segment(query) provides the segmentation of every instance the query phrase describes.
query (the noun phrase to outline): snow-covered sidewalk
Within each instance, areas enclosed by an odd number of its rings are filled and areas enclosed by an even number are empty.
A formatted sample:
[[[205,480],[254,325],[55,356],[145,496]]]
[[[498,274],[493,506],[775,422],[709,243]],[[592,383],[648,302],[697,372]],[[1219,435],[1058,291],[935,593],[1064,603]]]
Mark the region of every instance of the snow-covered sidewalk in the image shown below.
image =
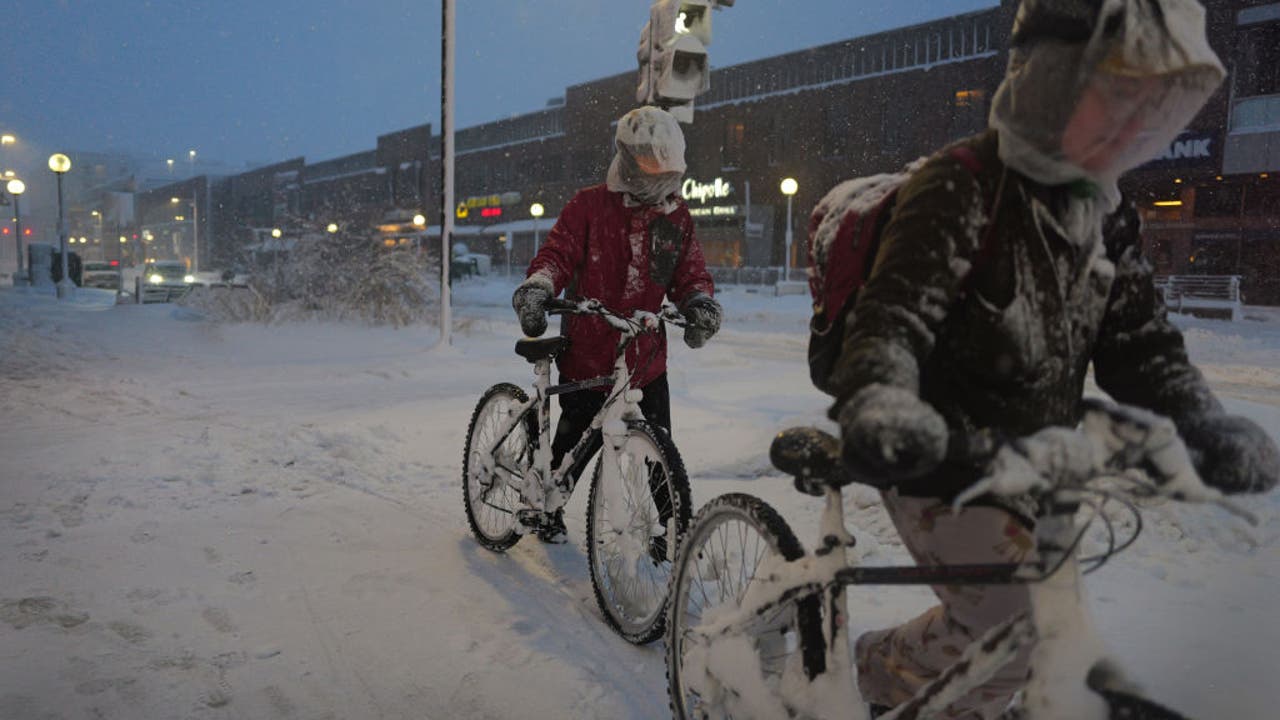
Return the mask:
[[[475,400],[494,381],[530,382],[530,367],[511,352],[518,330],[509,308],[510,283],[458,283],[453,347],[437,349],[435,328],[386,329],[327,323],[217,325],[174,305],[116,306],[89,292],[72,302],[0,289],[0,622],[0,718],[655,718],[668,714],[661,644],[635,649],[611,633],[597,615],[581,544],[584,492],[569,504],[570,545],[548,547],[526,539],[505,556],[488,553],[470,539],[463,516],[459,475],[464,431]],[[1280,498],[1255,499],[1265,524],[1249,531],[1220,510],[1169,505],[1151,509],[1148,531],[1135,547],[1090,578],[1092,601],[1111,647],[1157,696],[1195,718],[1269,718],[1279,697],[1273,682],[1280,652],[1272,611],[1280,586]],[[675,437],[693,481],[695,506],[727,490],[752,492],[773,502],[807,541],[819,507],[768,468],[768,440],[782,426],[825,422],[826,399],[809,385],[804,359],[808,307],[804,296],[774,297],[732,289],[723,293],[727,327],[706,349],[691,352],[673,337],[671,367]],[[1237,323],[1185,320],[1191,353],[1235,410],[1250,415],[1280,437],[1280,315],[1258,309],[1260,320]],[[906,619],[932,602],[926,590],[851,592],[851,620],[862,629]],[[872,492],[849,497],[866,561],[881,564],[906,561]]]

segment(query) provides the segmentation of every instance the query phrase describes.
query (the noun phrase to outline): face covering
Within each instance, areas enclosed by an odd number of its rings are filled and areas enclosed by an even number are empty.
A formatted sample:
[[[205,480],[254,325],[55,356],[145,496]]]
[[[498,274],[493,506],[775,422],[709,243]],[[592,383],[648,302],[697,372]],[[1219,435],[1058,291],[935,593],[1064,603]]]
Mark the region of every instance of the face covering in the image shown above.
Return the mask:
[[[1123,173],[1155,158],[1179,134],[1221,82],[1226,73],[1206,40],[1203,7],[1195,0],[1025,0],[1019,10],[1007,74],[995,96],[989,121],[1000,137],[1000,158],[1009,166],[1045,185],[1059,185],[1085,179],[1099,186],[1114,206],[1119,196],[1115,183]]]
[[[615,137],[616,152],[607,174],[607,186],[611,191],[628,193],[639,202],[650,205],[660,204],[670,195],[677,192],[686,169],[684,137],[678,123],[672,115],[658,108],[646,106],[629,112],[618,121]]]

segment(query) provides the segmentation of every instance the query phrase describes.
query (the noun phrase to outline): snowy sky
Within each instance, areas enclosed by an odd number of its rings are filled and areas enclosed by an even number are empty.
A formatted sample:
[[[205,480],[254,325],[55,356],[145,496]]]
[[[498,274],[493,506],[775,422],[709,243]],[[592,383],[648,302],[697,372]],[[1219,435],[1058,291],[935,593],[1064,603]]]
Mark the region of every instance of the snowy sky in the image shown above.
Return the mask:
[[[191,0],[179,3],[156,0],[11,0],[2,16],[6,71],[0,74],[0,129],[22,139],[0,156],[6,167],[42,168],[48,153],[61,149],[117,149],[183,158],[192,147],[203,157],[233,163],[275,161],[299,155],[318,160],[372,148],[378,134],[426,122],[439,125],[440,3],[436,0]],[[632,69],[639,31],[646,20],[649,0],[464,0],[458,9],[458,124],[463,127],[535,110],[572,84]],[[998,4],[995,0],[899,0],[890,4],[859,0],[743,0],[715,15],[712,66],[722,66]]]

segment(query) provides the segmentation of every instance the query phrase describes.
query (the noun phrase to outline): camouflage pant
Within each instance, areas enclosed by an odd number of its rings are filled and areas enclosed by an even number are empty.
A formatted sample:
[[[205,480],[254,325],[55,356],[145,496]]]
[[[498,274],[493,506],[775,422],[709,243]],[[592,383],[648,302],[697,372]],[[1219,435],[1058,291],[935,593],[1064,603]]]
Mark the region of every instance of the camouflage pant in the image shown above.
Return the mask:
[[[1024,586],[933,586],[942,604],[897,627],[867,633],[858,638],[855,649],[860,691],[867,702],[891,706],[904,702],[954,662],[970,642],[993,626],[1029,608],[1029,593]],[[1010,513],[991,507],[972,506],[957,514],[936,499],[901,497],[892,492],[884,494],[884,503],[904,543],[919,565],[1019,562],[1035,549],[1030,531]],[[1024,651],[990,680],[950,706],[941,717],[986,720],[999,716],[1026,678],[1028,651]]]

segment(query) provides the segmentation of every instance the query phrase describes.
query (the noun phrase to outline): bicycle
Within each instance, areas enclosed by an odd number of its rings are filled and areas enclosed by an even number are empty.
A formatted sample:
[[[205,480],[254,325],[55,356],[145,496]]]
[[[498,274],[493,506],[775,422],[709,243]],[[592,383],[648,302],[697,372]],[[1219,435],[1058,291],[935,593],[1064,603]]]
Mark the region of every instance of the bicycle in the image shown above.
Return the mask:
[[[1008,619],[974,641],[946,671],[879,720],[930,718],[991,677],[1023,648],[1030,646],[1030,680],[1005,718],[1034,718],[1186,720],[1182,716],[1143,697],[1105,653],[1084,609],[1080,578],[1132,543],[1142,529],[1136,499],[1158,496],[1220,505],[1256,524],[1256,519],[1201,482],[1171,421],[1139,409],[1088,400],[1078,429],[1050,428],[1000,448],[985,477],[955,498],[955,511],[979,497],[1031,497],[1036,501],[1035,552],[1018,564],[860,567],[850,563],[846,550],[855,543],[844,522],[842,488],[853,481],[839,460],[839,441],[816,428],[793,428],[777,435],[769,453],[775,467],[793,477],[797,490],[826,498],[817,548],[807,555],[789,526],[766,502],[749,495],[729,493],[702,507],[682,542],[671,582],[666,642],[670,701],[675,718],[866,718],[868,710],[854,686],[846,628],[845,587],[865,585],[955,585],[1028,584],[1031,612]],[[1076,553],[1089,525],[1100,518],[1107,528],[1106,551],[1081,559]],[[1121,541],[1102,506],[1113,501],[1134,519],[1132,534]]]
[[[500,383],[488,389],[477,404],[468,429],[463,462],[464,505],[471,530],[482,546],[499,553],[511,548],[525,534],[543,528],[550,514],[564,507],[574,487],[574,468],[585,466],[598,445],[602,449],[592,477],[587,510],[587,544],[591,577],[597,604],[610,627],[633,644],[645,644],[662,636],[670,571],[678,542],[687,528],[691,516],[689,483],[679,454],[668,432],[645,421],[638,408],[643,391],[631,387],[626,347],[642,333],[661,332],[664,325],[684,326],[683,318],[670,306],[657,313],[638,311],[626,318],[593,299],[577,302],[555,299],[548,302],[548,314],[586,314],[601,317],[620,333],[611,375],[557,385],[550,384],[550,362],[568,348],[568,337],[518,340],[514,351],[534,365],[533,398],[513,383]],[[610,386],[604,403],[581,440],[552,468],[550,400],[553,395],[590,390]]]

